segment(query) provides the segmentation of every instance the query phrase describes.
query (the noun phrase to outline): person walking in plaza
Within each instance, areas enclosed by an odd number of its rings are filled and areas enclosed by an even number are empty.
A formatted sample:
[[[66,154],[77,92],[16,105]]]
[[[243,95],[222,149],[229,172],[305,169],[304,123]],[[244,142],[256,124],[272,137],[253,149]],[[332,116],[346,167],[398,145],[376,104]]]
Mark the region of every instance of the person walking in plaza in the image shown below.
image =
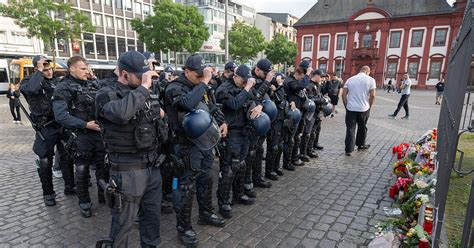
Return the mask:
[[[328,95],[331,100],[332,105],[333,107],[331,115],[331,118],[333,118],[335,113],[336,115],[337,113],[336,106],[337,106],[339,99],[340,92],[342,87],[342,83],[340,79],[338,78],[336,74],[334,74],[331,81],[330,79],[327,83],[329,89],[328,90]]]
[[[367,129],[366,125],[369,117],[370,111],[374,101],[376,85],[375,79],[370,76],[370,66],[363,66],[358,74],[348,79],[343,88],[342,99],[343,97],[343,103],[346,109],[346,115],[345,119],[346,125],[345,152],[346,156],[351,156],[356,144],[358,146],[358,150],[366,150],[371,146],[365,143],[367,135]],[[355,131],[357,125],[357,135],[355,138]]]
[[[13,119],[13,123],[17,124],[21,124],[20,105],[19,100],[20,96],[19,85],[17,85],[10,83],[9,85],[9,89],[6,96],[9,98],[9,103],[10,111],[12,115]]]
[[[435,105],[440,105],[442,100],[445,86],[444,79],[441,79],[441,81],[437,83],[435,87],[437,91],[436,94],[436,100]]]
[[[405,111],[405,116],[401,118],[404,119],[409,119],[409,111],[408,100],[410,95],[411,81],[409,78],[408,74],[404,74],[403,79],[401,83],[400,88],[401,97],[399,102],[397,108],[393,114],[389,114],[388,116],[395,119],[398,113],[401,109],[403,107]]]

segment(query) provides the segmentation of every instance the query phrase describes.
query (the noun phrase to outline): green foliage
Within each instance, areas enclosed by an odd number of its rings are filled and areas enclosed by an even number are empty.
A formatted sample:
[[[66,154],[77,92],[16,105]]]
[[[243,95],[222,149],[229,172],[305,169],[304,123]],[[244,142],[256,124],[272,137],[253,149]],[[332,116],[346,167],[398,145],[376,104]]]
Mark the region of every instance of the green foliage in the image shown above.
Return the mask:
[[[247,62],[247,60],[254,58],[261,51],[265,49],[265,42],[264,37],[261,31],[255,27],[246,24],[242,22],[235,22],[229,32],[229,53],[234,59],[242,62],[243,63]],[[225,50],[225,40],[221,40],[220,47]]]
[[[14,19],[16,24],[26,29],[28,37],[36,37],[44,41],[44,43],[49,44],[55,39],[61,38],[66,40],[70,39],[73,40],[79,38],[82,32],[94,32],[95,29],[90,20],[89,17],[72,8],[70,3],[59,2],[51,0],[9,0],[7,4],[0,4],[0,14]]]
[[[142,21],[138,19],[132,20],[132,28],[139,34],[139,40],[145,43],[150,51],[165,51],[170,50],[176,52],[186,50],[191,53],[197,52],[205,41],[209,38],[209,34],[208,29],[204,22],[204,17],[200,14],[195,6],[188,6],[178,3],[174,3],[170,0],[159,0],[154,7],[154,15],[146,18]]]
[[[287,40],[283,34],[277,33],[273,38],[273,40],[268,43],[265,50],[266,55],[269,60],[276,64],[293,64],[295,57],[297,54],[297,44],[293,42]]]

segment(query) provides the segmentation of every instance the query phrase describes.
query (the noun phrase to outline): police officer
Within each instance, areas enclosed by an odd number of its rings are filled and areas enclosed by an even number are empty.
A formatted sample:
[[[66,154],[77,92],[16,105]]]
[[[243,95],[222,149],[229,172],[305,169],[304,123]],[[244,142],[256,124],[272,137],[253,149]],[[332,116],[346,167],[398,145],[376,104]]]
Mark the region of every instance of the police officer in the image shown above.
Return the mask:
[[[250,141],[249,152],[246,162],[245,190],[245,194],[250,197],[255,198],[256,196],[253,186],[264,188],[269,188],[273,185],[264,179],[262,172],[263,167],[262,163],[264,150],[263,145],[265,141],[265,137],[261,137],[257,135],[251,135]],[[257,62],[256,66],[251,73],[256,80],[256,84],[252,92],[252,99],[259,103],[252,111],[262,111],[264,106],[260,104],[265,100],[270,100],[268,93],[270,92],[271,82],[274,78],[274,74],[272,70],[272,63],[266,59],[262,59]]]
[[[161,141],[158,128],[157,121],[165,115],[159,104],[158,98],[152,98],[150,92],[153,76],[158,76],[156,72],[149,69],[142,54],[136,51],[129,51],[121,55],[118,62],[119,74],[118,80],[100,89],[97,93],[96,100],[97,118],[101,125],[105,145],[110,165],[110,182],[117,185],[116,190],[123,195],[121,209],[113,208],[110,237],[113,242],[113,247],[127,247],[135,216],[140,208],[139,221],[140,238],[142,247],[157,247],[160,242],[160,212],[161,190],[161,176],[159,166],[159,147]]]
[[[67,63],[70,72],[59,84],[54,91],[53,100],[53,108],[56,121],[73,131],[77,136],[74,142],[75,149],[74,154],[74,159],[76,171],[77,195],[82,216],[86,218],[91,217],[92,213],[91,208],[91,201],[88,190],[89,180],[89,170],[91,166],[95,165],[96,169],[96,177],[97,181],[100,179],[108,180],[108,171],[106,171],[104,164],[105,151],[99,126],[95,119],[95,96],[99,86],[96,81],[91,81],[87,80],[89,69],[85,59],[79,56],[72,56]],[[102,190],[98,190],[99,202],[105,202]]]
[[[280,167],[280,163],[281,157],[283,150],[283,139],[282,135],[284,122],[285,118],[285,110],[287,103],[286,99],[286,95],[283,84],[285,79],[284,74],[278,73],[275,78],[275,82],[272,82],[270,97],[273,102],[277,105],[278,113],[276,120],[272,124],[271,129],[267,137],[267,149],[265,162],[265,177],[272,180],[278,180],[278,177],[283,175],[283,171]]]
[[[284,141],[283,164],[283,168],[284,168],[290,171],[294,171],[296,166],[300,166],[304,163],[299,159],[298,152],[300,141],[300,135],[303,129],[304,125],[302,124],[303,120],[299,121],[298,119],[298,125],[296,128],[291,121],[287,121],[284,130]],[[285,87],[285,91],[287,95],[287,101],[289,102],[289,106],[287,112],[296,108],[301,109],[303,104],[303,98],[299,96],[301,91],[305,88],[304,78],[306,73],[304,69],[300,67],[297,67],[293,75],[291,75],[286,79],[284,83]]]
[[[221,82],[223,83],[226,81],[232,80],[233,78],[234,73],[237,68],[236,62],[230,61],[226,63],[224,67],[224,71],[221,77]]]
[[[39,156],[38,165],[38,171],[43,191],[43,198],[46,206],[53,206],[56,204],[52,176],[52,170],[54,151],[54,146],[57,146],[60,156],[60,166],[65,184],[64,195],[70,195],[75,193],[73,163],[69,154],[65,149],[64,145],[69,137],[65,134],[61,125],[55,121],[51,99],[57,82],[53,76],[53,68],[51,67],[50,60],[43,56],[38,55],[33,58],[34,73],[30,76],[25,77],[21,83],[21,91],[25,96],[30,107],[32,121],[39,127],[39,131],[36,135],[32,150]]]
[[[244,194],[245,157],[247,157],[249,145],[249,137],[246,131],[247,121],[247,110],[250,105],[251,99],[251,90],[255,83],[255,79],[252,78],[251,71],[246,65],[240,65],[237,69],[232,79],[226,81],[217,89],[216,94],[217,102],[222,104],[226,122],[229,123],[226,141],[226,148],[222,155],[224,156],[220,170],[217,195],[219,206],[219,211],[224,218],[232,218],[232,211],[230,197],[230,191],[233,187],[233,202],[248,205],[254,204],[254,200]],[[259,115],[256,112],[254,116]]]
[[[296,133],[294,139],[294,145],[293,149],[292,154],[293,165],[298,166],[303,166],[305,161],[308,162],[310,158],[302,157],[299,151],[303,134],[305,129],[305,125],[309,125],[308,121],[310,112],[304,108],[304,104],[306,100],[306,93],[305,89],[308,85],[309,81],[309,75],[313,69],[309,68],[309,63],[306,61],[302,61],[295,72],[297,74],[303,73],[303,77],[298,80],[294,77],[287,81],[285,85],[288,98],[289,102],[294,102],[296,106],[302,113],[304,117],[300,122]]]
[[[322,110],[322,106],[327,104],[321,92],[321,77],[325,74],[319,70],[314,70],[311,74],[311,79],[310,83],[311,87],[309,87],[307,92],[308,96],[315,102],[316,106],[316,110],[313,117],[314,121],[313,120],[314,124],[310,133],[310,137],[307,146],[306,154],[312,158],[317,158],[318,155],[314,146],[318,142],[321,129],[321,124],[323,116]]]
[[[199,209],[199,218],[198,223],[204,225],[211,225],[221,227],[225,224],[224,220],[213,213],[212,200],[212,188],[213,182],[211,172],[214,158],[212,151],[207,147],[201,147],[197,145],[198,141],[193,139],[202,134],[190,137],[186,131],[192,132],[193,130],[184,129],[183,121],[186,121],[186,115],[192,112],[201,120],[207,120],[209,115],[218,122],[220,134],[225,137],[227,133],[227,125],[220,110],[211,104],[211,97],[208,93],[208,84],[212,76],[211,68],[205,67],[203,63],[203,59],[198,55],[192,55],[187,60],[184,69],[184,73],[176,80],[170,83],[166,89],[165,94],[165,100],[166,110],[169,120],[170,128],[174,131],[175,154],[178,158],[182,158],[185,166],[184,171],[177,176],[178,184],[173,196],[174,208],[176,213],[178,234],[181,241],[186,245],[194,246],[199,242],[191,224],[191,214],[194,191],[196,190]],[[215,144],[211,144],[210,147],[216,145],[219,139],[217,139]],[[208,136],[205,132],[203,138]],[[212,124],[209,128],[215,127]],[[188,124],[192,126],[193,122]]]

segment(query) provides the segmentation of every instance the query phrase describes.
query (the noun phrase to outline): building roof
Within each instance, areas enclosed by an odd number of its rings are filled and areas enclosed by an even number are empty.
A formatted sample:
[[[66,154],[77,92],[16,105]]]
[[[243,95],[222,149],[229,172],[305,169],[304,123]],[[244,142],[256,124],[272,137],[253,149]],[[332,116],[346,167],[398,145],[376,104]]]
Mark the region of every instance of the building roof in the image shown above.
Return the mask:
[[[368,6],[368,0],[320,0],[293,26],[301,26],[313,24],[345,22],[356,12],[365,8]],[[416,16],[437,14],[450,12],[454,9],[444,0],[372,0],[374,7],[382,9],[389,13],[394,17]]]
[[[289,16],[293,18],[298,19],[297,17],[290,15],[292,14],[286,13],[272,13],[258,12],[258,14],[266,16],[272,19],[272,21],[275,21],[283,24],[287,24],[287,20],[288,16]]]

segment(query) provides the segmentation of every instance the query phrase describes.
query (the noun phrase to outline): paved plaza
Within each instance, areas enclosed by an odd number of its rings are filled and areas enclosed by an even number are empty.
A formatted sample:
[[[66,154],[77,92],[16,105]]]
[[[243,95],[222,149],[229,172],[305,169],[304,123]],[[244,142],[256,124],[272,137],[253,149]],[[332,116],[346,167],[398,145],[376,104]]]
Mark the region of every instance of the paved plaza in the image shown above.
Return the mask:
[[[391,147],[403,141],[413,141],[427,130],[437,126],[439,106],[434,104],[434,91],[413,91],[410,100],[411,120],[389,119],[386,114],[393,113],[399,98],[398,94],[379,91],[368,124],[368,144],[372,145],[368,151],[360,152],[355,151],[351,157],[345,157],[344,150],[345,124],[343,107],[339,106],[339,114],[323,121],[321,144],[325,147],[318,158],[293,172],[285,171],[285,175],[269,189],[257,189],[257,202],[251,206],[236,206],[234,215],[223,228],[197,225],[197,209],[193,211],[193,227],[197,231],[201,247],[365,247],[373,236],[375,224],[384,218],[383,207],[391,205],[392,201],[388,196],[388,187],[394,179],[390,172],[392,159]],[[31,149],[34,133],[29,125],[17,125],[12,123],[8,107],[8,99],[2,94],[0,103],[0,247],[92,247],[97,239],[108,235],[110,220],[108,207],[97,203],[96,187],[91,188],[93,205],[93,217],[88,219],[81,217],[75,196],[64,196],[62,179],[54,179],[57,196],[57,206],[47,207],[43,204],[41,186],[34,164],[35,156]],[[181,247],[177,236],[174,214],[162,215],[161,222],[162,247]],[[138,247],[138,229],[133,232],[133,247]],[[217,160],[214,180],[217,181]],[[216,197],[213,204],[217,210]],[[402,109],[399,118],[405,113]]]

